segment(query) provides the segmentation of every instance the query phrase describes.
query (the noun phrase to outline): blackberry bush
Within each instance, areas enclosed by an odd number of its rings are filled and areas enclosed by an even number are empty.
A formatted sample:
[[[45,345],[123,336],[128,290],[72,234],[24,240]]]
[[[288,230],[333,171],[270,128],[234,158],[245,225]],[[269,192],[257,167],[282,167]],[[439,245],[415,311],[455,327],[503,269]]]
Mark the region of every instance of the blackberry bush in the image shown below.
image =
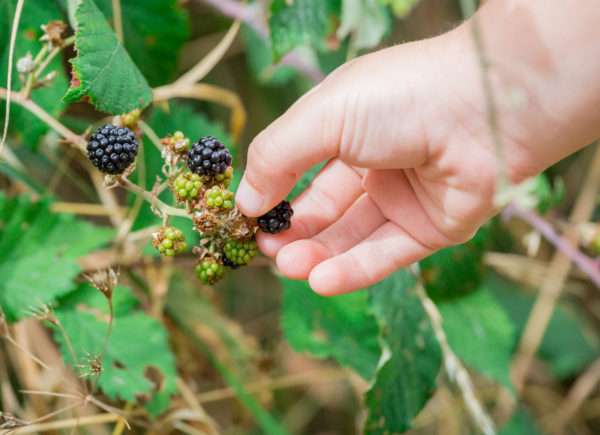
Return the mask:
[[[213,178],[220,174],[224,174],[232,162],[232,157],[229,151],[222,142],[212,136],[208,136],[200,139],[192,145],[188,155],[188,165],[191,171],[202,176],[204,175]]]
[[[283,200],[275,207],[264,215],[258,218],[258,227],[264,232],[272,234],[276,234],[282,231],[289,229],[291,225],[291,218],[294,213],[288,200]]]
[[[120,127],[110,124],[106,124],[91,135],[87,146],[88,156],[90,160],[101,172],[114,175],[123,173],[127,167],[134,162],[138,152],[138,141],[134,133],[128,127]]]

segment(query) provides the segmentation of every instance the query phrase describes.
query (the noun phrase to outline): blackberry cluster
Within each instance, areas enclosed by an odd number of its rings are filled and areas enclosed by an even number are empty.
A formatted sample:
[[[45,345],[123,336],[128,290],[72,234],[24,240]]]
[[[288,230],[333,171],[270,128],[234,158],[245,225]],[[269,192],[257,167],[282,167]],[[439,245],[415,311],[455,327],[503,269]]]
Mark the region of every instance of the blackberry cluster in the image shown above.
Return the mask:
[[[275,207],[264,215],[258,218],[257,222],[260,229],[264,232],[272,234],[276,234],[282,231],[290,229],[291,224],[291,218],[294,213],[288,200],[283,200]]]
[[[215,186],[205,191],[204,197],[207,206],[212,207],[217,207],[227,209],[233,208],[233,202],[234,194],[227,190]]]
[[[232,157],[228,149],[217,139],[211,136],[207,136],[200,139],[191,146],[188,155],[188,165],[191,171],[201,176],[205,175],[212,178],[220,174],[224,174],[232,162]]]
[[[187,248],[187,244],[185,241],[185,237],[180,229],[172,227],[165,227],[159,232],[155,234],[153,244],[160,253],[166,256],[173,256],[182,253]]]
[[[88,153],[88,157],[91,161],[101,172],[114,175],[123,173],[126,168],[133,163],[138,152],[138,141],[134,133],[126,127],[118,127],[111,124],[106,124],[93,133],[90,137],[87,147]]]
[[[223,276],[225,272],[225,267],[212,258],[208,258],[203,260],[196,264],[195,271],[196,276],[202,284],[207,285],[212,285],[219,281]]]
[[[189,173],[180,174],[175,180],[174,183],[174,187],[176,192],[178,196],[178,201],[192,200],[197,198],[202,192],[203,185],[201,179],[199,175],[187,172]]]
[[[223,263],[228,266],[230,265],[226,263],[231,263],[237,265],[229,267],[235,268],[250,263],[258,253],[258,249],[256,241],[252,240],[247,241],[243,241],[228,239],[223,249]]]

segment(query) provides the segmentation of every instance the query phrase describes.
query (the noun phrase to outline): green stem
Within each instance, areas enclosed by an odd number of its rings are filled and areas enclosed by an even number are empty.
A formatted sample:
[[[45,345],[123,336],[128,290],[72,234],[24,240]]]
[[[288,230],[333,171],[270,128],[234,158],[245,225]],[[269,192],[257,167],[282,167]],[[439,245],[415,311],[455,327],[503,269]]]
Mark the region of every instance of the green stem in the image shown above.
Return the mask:
[[[151,192],[145,190],[133,183],[123,176],[119,176],[118,179],[120,184],[125,188],[133,193],[142,197],[148,202],[164,214],[192,219],[192,216],[185,210],[169,206],[159,199]]]
[[[70,45],[72,45],[75,41],[75,37],[74,35],[64,40],[62,45],[54,48],[39,66],[36,71],[34,75],[37,80],[48,65],[61,50]]]

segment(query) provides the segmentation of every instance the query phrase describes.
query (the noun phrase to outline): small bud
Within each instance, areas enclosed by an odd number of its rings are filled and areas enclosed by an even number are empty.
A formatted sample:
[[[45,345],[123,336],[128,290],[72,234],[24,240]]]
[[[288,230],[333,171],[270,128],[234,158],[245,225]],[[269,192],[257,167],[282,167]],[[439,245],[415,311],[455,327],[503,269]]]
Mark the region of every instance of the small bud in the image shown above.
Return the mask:
[[[109,301],[112,299],[114,288],[118,282],[118,277],[112,268],[109,268],[104,270],[100,270],[90,275],[86,276],[92,285],[102,292]]]
[[[35,67],[34,61],[32,56],[30,52],[26,52],[28,53],[23,57],[17,60],[17,65],[16,63],[17,71],[20,73],[24,74],[28,74],[34,71]]]

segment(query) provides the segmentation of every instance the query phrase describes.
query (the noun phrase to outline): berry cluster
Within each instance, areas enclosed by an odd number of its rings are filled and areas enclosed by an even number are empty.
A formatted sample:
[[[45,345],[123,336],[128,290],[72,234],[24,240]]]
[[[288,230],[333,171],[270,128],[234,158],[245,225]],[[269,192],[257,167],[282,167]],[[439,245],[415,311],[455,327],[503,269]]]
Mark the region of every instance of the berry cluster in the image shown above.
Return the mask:
[[[256,241],[254,239],[245,241],[228,239],[223,248],[223,253],[224,255],[223,260],[224,264],[233,268],[236,268],[242,265],[246,265],[251,262],[258,253],[258,249]]]
[[[291,225],[291,218],[294,213],[288,200],[283,200],[275,207],[264,215],[258,218],[257,222],[260,229],[264,232],[272,234],[276,234],[282,231],[289,229]]]
[[[233,208],[233,204],[234,194],[227,190],[215,186],[205,191],[204,197],[207,207],[215,207],[222,208],[227,210]]]
[[[180,229],[172,227],[165,227],[159,232],[154,234],[153,244],[160,253],[166,256],[173,256],[182,253],[187,248],[187,244],[185,241],[185,237]]]
[[[220,280],[223,276],[225,272],[225,267],[213,258],[210,257],[203,260],[196,264],[195,270],[195,274],[202,284],[207,285],[213,285]]]
[[[229,151],[224,144],[212,136],[208,136],[200,139],[191,146],[188,155],[188,165],[191,171],[199,175],[205,175],[213,178],[219,174],[224,174],[232,162],[232,157]]]
[[[101,172],[114,175],[123,173],[127,167],[131,165],[134,161],[138,152],[138,141],[134,133],[129,129],[125,127],[118,127],[111,124],[106,124],[93,133],[90,137],[87,147],[88,157],[91,161]]]
[[[200,176],[189,172],[178,175],[174,182],[174,186],[178,202],[191,201],[201,196],[203,187]]]

